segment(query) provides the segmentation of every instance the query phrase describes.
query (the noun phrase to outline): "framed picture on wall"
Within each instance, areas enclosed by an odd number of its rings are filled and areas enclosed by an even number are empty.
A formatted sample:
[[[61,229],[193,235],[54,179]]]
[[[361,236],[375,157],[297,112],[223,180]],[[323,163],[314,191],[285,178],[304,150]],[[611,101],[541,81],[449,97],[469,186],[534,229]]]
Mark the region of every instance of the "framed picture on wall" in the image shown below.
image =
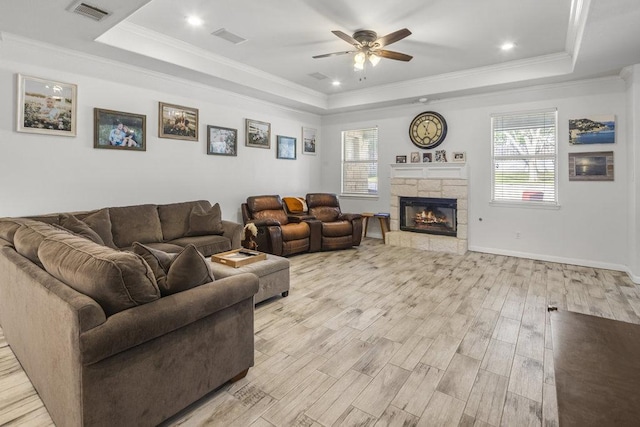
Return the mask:
[[[123,150],[146,151],[146,116],[144,115],[94,108],[94,148],[102,148]]]
[[[36,133],[60,136],[76,136],[77,85],[67,83],[17,74],[17,124],[16,131],[21,132]]]
[[[198,115],[198,109],[164,103],[160,101],[159,106],[159,119],[158,136],[161,138],[167,138],[194,141],[198,141],[198,130],[199,126]]]
[[[302,152],[304,154],[315,155],[317,152],[317,130],[312,128],[303,127]]]
[[[569,143],[573,145],[592,144],[611,144],[615,143],[615,115],[601,115],[599,116],[587,116],[571,119],[569,119]]]
[[[296,148],[297,142],[296,138],[285,136],[277,135],[277,159],[285,159],[296,160]]]
[[[207,128],[207,154],[216,155],[237,156],[237,130],[223,127],[208,125]]]
[[[246,138],[245,145],[251,147],[264,148],[269,149],[270,145],[271,125],[268,123],[250,119],[246,119],[245,123],[246,129]]]
[[[612,150],[606,152],[593,152],[569,153],[569,181],[614,181],[614,155]]]

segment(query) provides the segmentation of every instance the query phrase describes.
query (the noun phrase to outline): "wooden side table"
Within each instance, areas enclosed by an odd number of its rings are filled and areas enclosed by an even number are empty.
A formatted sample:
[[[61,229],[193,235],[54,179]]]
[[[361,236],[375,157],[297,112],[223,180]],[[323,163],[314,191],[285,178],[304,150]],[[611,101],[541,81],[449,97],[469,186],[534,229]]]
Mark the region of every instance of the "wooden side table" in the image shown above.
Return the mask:
[[[360,214],[363,218],[363,222],[364,236],[366,238],[368,229],[369,222],[369,218],[378,218],[382,234],[383,240],[385,240],[386,233],[390,230],[390,213],[374,213],[366,212]]]

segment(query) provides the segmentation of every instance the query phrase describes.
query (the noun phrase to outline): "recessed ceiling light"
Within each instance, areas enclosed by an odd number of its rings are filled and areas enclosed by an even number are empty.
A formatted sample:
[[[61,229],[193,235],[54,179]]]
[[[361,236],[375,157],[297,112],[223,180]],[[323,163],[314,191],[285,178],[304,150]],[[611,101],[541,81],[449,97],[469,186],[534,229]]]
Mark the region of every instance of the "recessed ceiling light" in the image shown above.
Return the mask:
[[[511,42],[506,42],[501,45],[501,50],[505,51],[509,51],[516,47],[515,43]]]
[[[340,86],[341,84],[341,82],[336,80],[335,79],[332,83],[333,86]]]
[[[189,16],[186,19],[189,24],[193,26],[200,26],[203,24],[203,20],[200,17],[193,15]]]
[[[428,98],[424,97],[422,97],[417,100],[421,103],[426,103],[428,100]]]

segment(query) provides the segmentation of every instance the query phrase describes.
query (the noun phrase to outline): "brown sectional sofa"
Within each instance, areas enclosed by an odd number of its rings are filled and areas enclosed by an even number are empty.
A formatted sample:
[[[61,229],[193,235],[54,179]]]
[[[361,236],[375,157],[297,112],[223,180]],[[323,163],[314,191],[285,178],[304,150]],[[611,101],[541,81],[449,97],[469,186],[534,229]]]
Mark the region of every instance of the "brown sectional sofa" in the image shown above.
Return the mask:
[[[156,425],[231,379],[241,377],[254,362],[253,298],[258,289],[258,277],[248,273],[215,280],[205,275],[206,282],[179,292],[163,295],[157,283],[157,271],[138,254],[118,251],[139,242],[142,246],[180,254],[190,253],[191,263],[206,262],[193,246],[206,255],[239,247],[242,225],[217,220],[217,234],[202,234],[212,227],[210,213],[215,210],[206,200],[164,205],[144,205],[108,208],[73,215],[55,214],[30,218],[0,218],[0,323],[7,341],[45,404],[57,426]],[[59,228],[60,223],[69,224],[78,219],[91,226],[86,237]]]

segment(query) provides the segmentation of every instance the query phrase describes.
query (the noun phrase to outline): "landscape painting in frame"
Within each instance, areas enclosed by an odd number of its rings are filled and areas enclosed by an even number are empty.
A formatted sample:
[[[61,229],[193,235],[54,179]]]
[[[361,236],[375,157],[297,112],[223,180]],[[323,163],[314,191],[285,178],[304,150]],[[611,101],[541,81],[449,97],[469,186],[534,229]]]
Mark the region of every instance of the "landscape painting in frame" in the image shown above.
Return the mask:
[[[158,136],[161,138],[167,138],[194,141],[198,141],[198,129],[199,125],[198,116],[198,109],[169,104],[159,102],[159,127]]]
[[[602,115],[600,116],[590,116],[579,118],[569,119],[569,142],[574,145],[591,144],[611,144],[615,143],[615,115]]]
[[[245,145],[250,147],[265,148],[270,149],[270,138],[271,132],[270,123],[268,123],[250,119],[246,119],[246,138]]]
[[[214,155],[237,156],[237,130],[235,129],[221,127],[209,125],[207,126],[208,136],[207,154]]]
[[[614,181],[614,155],[612,150],[607,152],[597,152],[569,153],[569,181]]]
[[[312,128],[303,127],[303,137],[302,150],[303,154],[315,155],[317,151],[317,130]]]
[[[17,128],[18,132],[36,133],[61,136],[76,136],[76,126],[77,88],[75,84],[64,83],[40,78],[26,76],[18,74],[18,85]]]
[[[94,111],[94,148],[102,148],[123,150],[146,151],[146,116],[142,115],[95,108]]]

